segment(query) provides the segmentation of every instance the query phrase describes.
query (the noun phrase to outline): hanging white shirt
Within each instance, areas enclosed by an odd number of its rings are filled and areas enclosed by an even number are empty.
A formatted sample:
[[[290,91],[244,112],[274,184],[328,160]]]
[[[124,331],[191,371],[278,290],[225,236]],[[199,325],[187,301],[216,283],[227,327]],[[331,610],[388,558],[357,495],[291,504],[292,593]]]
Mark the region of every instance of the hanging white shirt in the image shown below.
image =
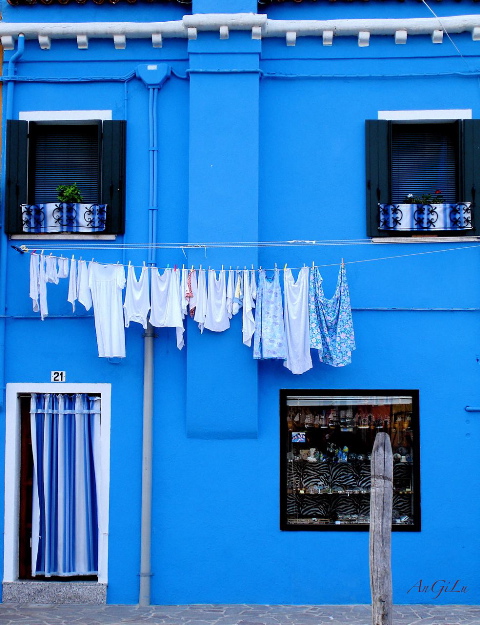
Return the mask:
[[[226,281],[225,270],[220,270],[218,279],[217,279],[215,270],[210,269],[208,272],[208,293],[205,323],[205,328],[215,332],[221,332],[226,330],[230,327],[230,323],[227,311],[226,292]]]
[[[122,291],[125,286],[125,274],[123,265],[100,264],[95,262],[90,262],[88,270],[89,283],[93,305],[99,357],[116,358],[125,358],[125,336],[122,301]]]
[[[139,323],[146,329],[147,327],[147,316],[150,309],[150,298],[149,289],[148,270],[145,265],[141,270],[139,281],[136,279],[134,267],[129,264],[127,272],[127,282],[124,306],[125,327],[129,327],[131,321]]]
[[[180,302],[180,274],[179,270],[165,269],[164,273],[160,275],[157,268],[153,268],[151,275],[151,306],[150,323],[156,327],[172,327],[177,328],[176,336],[178,349],[182,349],[184,344],[183,337],[184,328]]]
[[[87,263],[83,260],[79,260],[77,267],[77,298],[80,303],[84,306],[87,311],[92,307],[92,296],[89,283],[89,273]]]
[[[313,367],[312,363],[310,347],[308,293],[309,283],[309,267],[303,267],[299,272],[296,283],[290,269],[284,270],[284,315],[287,350],[287,358],[283,365],[296,374],[301,374]]]
[[[204,269],[199,269],[198,274],[196,298],[196,302],[194,319],[198,324],[199,329],[203,333],[205,322],[207,307],[207,292],[206,275]]]
[[[253,309],[255,305],[253,300],[251,287],[250,272],[249,270],[244,270],[243,275],[243,299],[242,322],[242,327],[243,343],[249,347],[251,346],[251,340],[255,330],[255,320],[253,314]],[[253,282],[255,285],[255,275],[253,274],[254,279]]]
[[[77,262],[72,255],[72,258],[70,264],[70,268],[69,283],[67,301],[71,303],[73,312],[75,312],[75,303],[77,299],[78,295],[78,287],[77,266]]]

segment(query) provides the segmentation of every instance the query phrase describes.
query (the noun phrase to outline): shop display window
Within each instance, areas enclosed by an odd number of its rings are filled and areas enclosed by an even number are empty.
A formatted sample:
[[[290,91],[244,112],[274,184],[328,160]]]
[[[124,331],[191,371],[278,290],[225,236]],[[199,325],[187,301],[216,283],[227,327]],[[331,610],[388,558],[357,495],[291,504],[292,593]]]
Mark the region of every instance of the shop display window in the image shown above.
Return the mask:
[[[420,531],[419,433],[418,390],[281,390],[281,530],[368,530],[370,509],[370,459],[377,432],[387,432],[391,440],[393,456],[393,501],[392,530]]]

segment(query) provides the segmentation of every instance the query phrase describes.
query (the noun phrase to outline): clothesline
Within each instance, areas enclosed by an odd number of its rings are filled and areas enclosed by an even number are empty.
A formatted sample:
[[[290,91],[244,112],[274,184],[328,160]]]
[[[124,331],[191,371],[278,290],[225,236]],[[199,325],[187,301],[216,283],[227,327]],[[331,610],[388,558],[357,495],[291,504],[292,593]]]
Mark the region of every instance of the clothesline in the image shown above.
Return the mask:
[[[330,300],[323,295],[322,277],[317,267],[301,267],[296,280],[290,268],[276,269],[271,277],[263,270],[246,269],[220,271],[190,268],[167,268],[161,274],[156,267],[143,266],[137,279],[133,265],[129,264],[126,277],[124,265],[102,263],[31,253],[29,293],[35,311],[44,319],[48,314],[47,283],[59,284],[61,278],[69,278],[67,301],[71,303],[74,311],[77,301],[88,310],[93,306],[99,357],[125,358],[125,329],[132,321],[147,326],[175,328],[178,350],[184,347],[185,319],[191,318],[201,331],[222,332],[231,328],[230,319],[240,312],[242,320],[242,343],[253,348],[254,359],[279,359],[296,375],[312,368],[311,349],[317,350],[320,361],[333,366],[343,366],[351,362],[351,352],[355,347],[350,303],[344,262],[341,264],[334,296]],[[283,273],[283,297],[279,279]],[[126,286],[124,303],[121,295]]]
[[[304,265],[300,267],[291,267],[287,265],[281,265],[270,268],[260,266],[255,270],[252,264],[251,269],[257,271],[263,270],[268,271],[273,271],[276,269],[283,269],[287,268],[299,271],[302,267],[309,266],[313,268],[318,268],[340,266],[342,262],[346,265],[380,261],[434,254],[472,249],[479,249],[479,244],[476,245],[469,245],[460,247],[446,248],[438,250],[430,250],[405,254],[400,254],[388,256],[355,260],[342,260],[341,262],[322,264],[317,264],[313,262],[311,265]],[[45,250],[63,250],[57,247],[39,249],[35,248],[11,246],[21,253],[33,254],[34,253],[43,254]],[[102,261],[101,264],[108,265],[120,265],[126,268],[130,265],[140,270],[144,266],[151,267],[145,264],[141,265],[133,265],[129,263],[126,265],[119,263],[107,263]],[[247,269],[247,266],[242,267],[238,266],[234,267],[221,265],[226,270],[238,270]],[[48,255],[60,260],[66,257],[62,256],[53,256],[51,252]],[[213,269],[200,263],[199,267],[205,269]],[[87,248],[70,248],[80,252]],[[178,264],[176,268],[187,268],[183,262],[182,267]],[[163,270],[171,267],[168,266],[156,268]],[[109,246],[108,248],[95,248],[102,249],[112,250]],[[81,256],[78,260],[84,260]],[[91,258],[92,262],[98,262]],[[122,248],[113,248],[116,249],[124,249]]]
[[[274,247],[301,247],[306,246],[311,247],[335,245],[355,245],[372,244],[371,239],[339,239],[337,240],[289,240],[265,241],[189,242],[174,242],[154,243],[156,244],[142,242],[130,243],[118,243],[90,242],[82,243],[82,249],[146,249],[190,249],[229,248],[251,248]],[[44,250],[54,249],[71,250],[79,249],[75,242],[64,242],[60,244],[51,243],[47,242],[42,242],[42,246]],[[26,251],[34,248],[22,244],[21,249]]]

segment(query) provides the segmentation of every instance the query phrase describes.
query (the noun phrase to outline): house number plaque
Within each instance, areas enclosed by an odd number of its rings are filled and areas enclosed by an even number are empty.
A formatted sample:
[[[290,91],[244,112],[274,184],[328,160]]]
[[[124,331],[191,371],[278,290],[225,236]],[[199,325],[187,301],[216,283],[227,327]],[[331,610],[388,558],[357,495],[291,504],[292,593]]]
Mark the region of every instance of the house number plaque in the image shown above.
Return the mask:
[[[66,382],[66,372],[64,371],[51,371],[51,382]]]

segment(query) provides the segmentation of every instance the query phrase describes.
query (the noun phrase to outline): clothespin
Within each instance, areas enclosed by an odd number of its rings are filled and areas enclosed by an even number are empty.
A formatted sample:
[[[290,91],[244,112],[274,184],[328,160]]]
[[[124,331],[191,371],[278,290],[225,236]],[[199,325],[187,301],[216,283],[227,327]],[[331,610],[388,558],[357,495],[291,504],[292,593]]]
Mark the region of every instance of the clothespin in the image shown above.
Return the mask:
[[[129,268],[131,266],[131,262],[129,259],[128,264]]]
[[[178,270],[177,269],[177,265],[175,263],[174,265],[174,271]]]
[[[344,258],[342,258],[341,262],[341,266],[344,267],[345,262],[344,264]]]
[[[185,265],[183,262],[182,267],[182,272],[185,268]]]
[[[286,271],[287,267],[287,263],[285,263],[284,267],[284,271]]]
[[[314,261],[312,261],[312,270],[313,270],[315,266],[314,265]]]
[[[224,270],[224,266],[222,263],[222,272]]]

